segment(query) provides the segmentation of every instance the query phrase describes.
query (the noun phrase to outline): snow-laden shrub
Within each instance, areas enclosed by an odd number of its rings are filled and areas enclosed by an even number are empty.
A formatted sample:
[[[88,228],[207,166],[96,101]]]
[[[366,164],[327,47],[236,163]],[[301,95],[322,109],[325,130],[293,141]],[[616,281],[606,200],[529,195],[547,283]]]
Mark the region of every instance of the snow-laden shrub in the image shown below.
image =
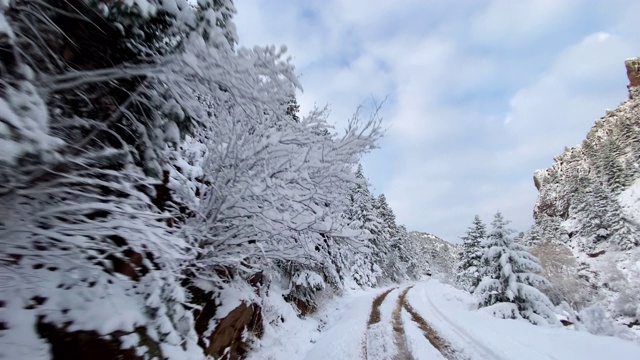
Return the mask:
[[[482,312],[489,314],[497,318],[506,319],[522,319],[517,307],[516,304],[505,302],[500,302],[487,307],[482,308],[481,311]]]
[[[607,314],[605,310],[601,307],[595,305],[581,310],[579,313],[580,319],[586,330],[591,333],[597,335],[615,336],[623,338],[630,338],[628,330],[621,325],[616,324]]]
[[[321,298],[331,297],[334,293],[334,289],[328,288],[323,277],[316,271],[305,269],[295,271],[289,280],[288,291],[284,294],[286,300],[294,304],[298,310],[299,314],[303,316],[316,310],[318,306],[318,300]],[[327,291],[321,296],[318,295],[325,290]],[[282,275],[286,276],[286,273]]]
[[[7,86],[4,100],[0,97],[0,149],[0,163],[15,164],[20,157],[27,156],[36,156],[41,157],[52,152],[64,142],[50,134],[49,118],[45,102],[39,95],[33,84],[28,81],[18,81],[14,86]],[[48,154],[49,159],[54,155]]]
[[[615,270],[621,273],[624,271],[625,278],[619,286],[620,290],[610,308],[614,316],[630,317],[640,320],[640,247],[630,252],[627,252],[628,256],[626,259],[622,256],[622,261],[618,261]]]
[[[622,290],[612,304],[613,316],[622,316],[635,318],[640,320],[640,289],[632,287],[627,287]]]
[[[580,318],[578,312],[573,308],[572,308],[570,304],[563,300],[559,305],[556,306],[554,310],[557,315],[561,318],[572,323],[574,328],[578,330],[583,330],[584,326],[580,322]]]
[[[309,289],[312,291],[317,291],[321,290],[325,288],[325,283],[322,277],[317,273],[312,271],[306,270],[302,270],[302,271],[294,275],[292,279],[292,282],[295,286]]]
[[[550,282],[550,286],[541,286],[538,289],[548,296],[552,303],[557,305],[565,301],[575,308],[582,308],[592,300],[591,290],[585,280],[578,276],[577,263],[570,250],[566,245],[560,243],[552,238],[546,238],[537,242],[530,248],[530,252],[539,259],[542,267],[542,275]],[[531,232],[537,231],[542,232],[541,230],[536,230],[538,225],[534,225]]]

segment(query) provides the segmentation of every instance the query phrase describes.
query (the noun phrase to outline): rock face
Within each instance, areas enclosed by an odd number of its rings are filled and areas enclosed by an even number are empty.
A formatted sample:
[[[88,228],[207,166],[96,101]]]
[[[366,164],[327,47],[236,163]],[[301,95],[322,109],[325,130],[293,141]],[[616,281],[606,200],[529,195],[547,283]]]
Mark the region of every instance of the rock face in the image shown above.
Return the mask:
[[[263,330],[261,308],[256,304],[252,304],[248,305],[243,302],[219,322],[209,339],[209,345],[205,351],[206,355],[216,358],[223,358],[232,360],[243,358],[248,349],[243,332],[248,331],[259,337],[262,335]]]
[[[243,358],[249,348],[251,339],[260,338],[263,334],[264,329],[263,324],[262,307],[254,301],[260,296],[262,291],[266,291],[263,287],[264,279],[261,272],[246,281],[233,276],[226,279],[234,285],[227,289],[219,291],[205,291],[195,286],[188,287],[192,302],[198,306],[194,313],[195,322],[194,327],[199,339],[197,344],[204,350],[204,355],[217,359],[226,359],[231,360]],[[250,299],[241,300],[237,306],[227,313],[221,313],[223,307],[234,305],[224,303],[224,298],[229,298],[229,294],[238,290],[242,288],[246,298],[251,298],[252,293],[257,296],[252,303]]]
[[[630,182],[638,176],[637,166],[640,159],[640,87],[640,59],[629,59],[625,63],[629,80],[629,99],[614,110],[606,112],[605,116],[597,120],[581,144],[566,150],[555,158],[554,164],[548,169],[535,171],[534,184],[539,191],[539,196],[534,211],[534,218],[542,216],[559,217],[565,220],[569,217],[571,201],[580,185],[576,184],[577,179],[585,180],[608,188],[617,194],[630,185]],[[621,172],[624,179],[613,177]]]
[[[597,121],[581,144],[566,150],[554,158],[554,164],[548,169],[535,171],[534,184],[539,192],[534,211],[535,224],[525,235],[525,241],[533,245],[547,241],[562,244],[569,248],[576,260],[579,278],[584,281],[583,289],[589,289],[591,305],[598,305],[607,309],[610,315],[619,318],[640,316],[640,309],[637,305],[640,294],[640,284],[635,264],[640,258],[640,71],[640,59],[627,59],[625,63],[629,84],[629,98]]]
[[[640,58],[633,58],[625,60],[625,64],[627,72],[627,76],[629,80],[629,87],[636,87],[640,86]]]

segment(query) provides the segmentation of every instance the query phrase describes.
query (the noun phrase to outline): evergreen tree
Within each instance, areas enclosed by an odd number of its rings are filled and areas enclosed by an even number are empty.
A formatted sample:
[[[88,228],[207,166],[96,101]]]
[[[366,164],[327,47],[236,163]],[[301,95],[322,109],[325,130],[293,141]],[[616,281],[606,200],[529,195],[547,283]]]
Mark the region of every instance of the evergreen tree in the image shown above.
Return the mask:
[[[486,238],[487,235],[486,226],[477,214],[471,225],[468,229],[466,235],[461,238],[463,241],[460,261],[458,265],[457,281],[466,291],[473,292],[481,280],[481,277],[479,272],[483,253],[482,243]]]
[[[406,265],[407,259],[406,252],[407,250],[403,243],[402,234],[397,224],[395,215],[387,202],[384,194],[380,194],[376,200],[375,204],[378,215],[382,221],[383,226],[382,233],[382,241],[386,244],[388,251],[384,262],[382,268],[386,275],[390,280],[395,282],[400,281],[406,277]]]
[[[609,217],[612,223],[611,228],[611,235],[610,240],[622,250],[628,250],[632,249],[640,244],[640,232],[637,226],[623,214],[622,209],[617,200],[610,209]]]
[[[400,257],[405,265],[405,274],[411,279],[419,279],[426,271],[429,265],[421,251],[420,247],[416,242],[409,234],[405,226],[403,225],[398,226],[399,232],[399,237],[402,241],[403,247],[402,255]]]
[[[541,233],[542,231],[539,227],[534,224],[529,230],[525,232],[521,238],[517,242],[526,247],[530,247],[533,246],[541,241],[542,239]]]
[[[607,139],[600,149],[599,155],[597,158],[597,164],[600,169],[602,178],[608,189],[610,189],[614,194],[618,194],[631,184],[630,173],[624,167],[620,159],[622,154],[622,150],[619,143],[612,137]]]
[[[352,268],[353,272],[357,274],[357,281],[359,285],[374,286],[378,279],[371,281],[371,277],[376,278],[381,276],[380,265],[386,261],[386,256],[388,252],[388,246],[383,237],[384,222],[379,217],[375,207],[375,199],[369,190],[367,181],[364,175],[362,166],[359,164],[355,174],[356,182],[353,186],[349,194],[350,206],[347,213],[350,228],[364,231],[368,237],[367,245],[363,253],[359,254],[356,258],[358,265]]]
[[[553,306],[547,296],[539,291],[535,286],[548,286],[548,281],[536,273],[542,272],[539,261],[522,246],[514,242],[511,235],[513,231],[507,227],[508,223],[503,217],[501,213],[497,212],[492,223],[492,230],[488,238],[486,249],[483,255],[481,273],[483,277],[474,293],[479,297],[479,307],[490,307],[496,316],[507,318],[524,318],[535,324],[554,324],[558,322],[552,310]]]
[[[375,208],[375,200],[368,187],[367,179],[365,178],[362,166],[359,164],[355,174],[356,181],[351,190],[349,195],[350,203],[350,207],[348,211],[348,218],[352,223],[352,227],[366,230],[373,235],[379,235],[385,225],[382,219],[378,215]]]
[[[596,183],[592,183],[589,181],[583,181],[584,187],[579,188],[571,200],[570,210],[571,218],[575,223],[575,234],[584,239],[579,246],[585,251],[593,251],[598,244],[608,239],[611,234],[611,226],[609,213],[609,209],[615,205],[615,201],[604,187]]]
[[[387,204],[386,198],[384,194],[380,194],[376,200],[376,208],[381,219],[385,227],[393,237],[397,231],[398,233],[398,227],[396,223],[396,218],[391,207]]]

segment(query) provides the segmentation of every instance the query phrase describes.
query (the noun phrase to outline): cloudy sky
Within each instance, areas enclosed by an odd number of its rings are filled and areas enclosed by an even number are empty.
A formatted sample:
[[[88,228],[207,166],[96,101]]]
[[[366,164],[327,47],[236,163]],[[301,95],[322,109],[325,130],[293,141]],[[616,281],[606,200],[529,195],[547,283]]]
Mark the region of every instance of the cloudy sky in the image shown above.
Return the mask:
[[[595,120],[627,98],[624,59],[640,55],[640,28],[637,24],[640,2],[636,0],[587,1],[555,0],[455,0],[236,0],[236,22],[241,45],[287,45],[305,91],[298,98],[303,111],[328,104],[331,109],[331,121],[340,129],[359,104],[367,107],[388,97],[383,107],[384,126],[388,129],[379,149],[365,157],[363,164],[375,194],[385,193],[398,218],[410,229],[431,232],[455,243],[477,213],[488,223],[497,209],[501,210],[516,230],[525,230],[532,222],[532,211],[537,193],[532,180],[534,170],[551,166],[554,156],[581,141]]]

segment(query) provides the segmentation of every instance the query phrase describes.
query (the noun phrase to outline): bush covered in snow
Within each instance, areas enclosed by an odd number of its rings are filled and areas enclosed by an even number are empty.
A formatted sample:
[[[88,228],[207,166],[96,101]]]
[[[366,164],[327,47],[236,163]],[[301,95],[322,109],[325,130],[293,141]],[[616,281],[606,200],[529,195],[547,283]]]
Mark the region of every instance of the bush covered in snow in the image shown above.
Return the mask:
[[[580,320],[585,329],[589,332],[593,334],[599,335],[614,336],[631,339],[632,337],[628,330],[624,326],[617,324],[608,316],[603,308],[598,306],[590,306],[580,311],[579,314]]]

